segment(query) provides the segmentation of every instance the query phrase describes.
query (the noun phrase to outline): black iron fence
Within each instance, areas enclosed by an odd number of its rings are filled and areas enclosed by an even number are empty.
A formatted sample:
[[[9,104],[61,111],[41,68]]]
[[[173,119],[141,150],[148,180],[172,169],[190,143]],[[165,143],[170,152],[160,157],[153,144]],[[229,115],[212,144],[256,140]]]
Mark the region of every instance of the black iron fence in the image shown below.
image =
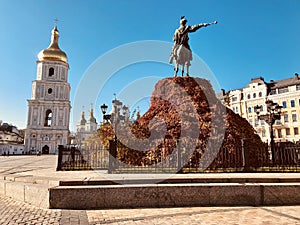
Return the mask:
[[[293,168],[298,169],[298,172],[300,172],[300,145],[296,145],[292,143],[278,143],[276,144],[275,145],[274,158],[273,162],[274,166],[279,167]]]
[[[101,169],[108,170],[109,173],[197,173],[220,172],[300,172],[300,146],[292,143],[276,143],[274,147],[273,153],[268,145],[264,145],[256,149],[255,154],[248,151],[247,141],[242,141],[243,144],[233,149],[222,149],[215,155],[211,156],[208,154],[204,156],[199,151],[192,154],[188,153],[185,149],[179,149],[178,151],[168,152],[166,148],[162,148],[152,154],[148,154],[138,151],[130,151],[122,144],[111,141],[109,149],[97,144],[82,148],[59,146],[59,153],[57,170],[80,170]]]
[[[59,149],[57,171],[66,170],[83,170],[102,169],[107,170],[109,167],[109,151],[101,145],[92,145],[84,148],[80,148],[73,146],[64,146],[60,145],[58,149]]]

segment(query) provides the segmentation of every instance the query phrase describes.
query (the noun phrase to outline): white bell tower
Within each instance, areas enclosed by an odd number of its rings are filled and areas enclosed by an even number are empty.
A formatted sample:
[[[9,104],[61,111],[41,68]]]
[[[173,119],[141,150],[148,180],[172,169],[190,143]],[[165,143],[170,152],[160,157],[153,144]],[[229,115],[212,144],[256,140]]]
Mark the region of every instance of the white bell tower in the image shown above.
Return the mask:
[[[58,43],[59,33],[56,24],[52,31],[51,42],[48,48],[41,51],[38,55],[36,80],[32,81],[32,98],[28,102],[28,112],[27,127],[25,133],[25,153],[40,151],[44,154],[51,153],[55,153],[58,148],[58,145],[65,145],[68,143],[69,131],[69,122],[71,105],[70,104],[70,85],[68,82],[68,73],[69,67],[66,54],[59,48]]]

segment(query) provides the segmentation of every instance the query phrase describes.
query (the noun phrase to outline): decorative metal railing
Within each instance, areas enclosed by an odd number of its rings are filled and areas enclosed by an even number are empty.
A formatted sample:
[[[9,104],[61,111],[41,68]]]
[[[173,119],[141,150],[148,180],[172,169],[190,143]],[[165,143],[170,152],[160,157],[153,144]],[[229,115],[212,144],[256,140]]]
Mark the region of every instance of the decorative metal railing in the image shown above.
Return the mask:
[[[102,170],[100,169],[108,170],[109,173],[198,173],[221,172],[300,172],[300,146],[292,143],[275,143],[273,154],[274,159],[272,159],[270,147],[268,145],[264,145],[256,149],[255,153],[249,151],[250,147],[245,140],[241,146],[233,148],[223,148],[215,155],[211,157],[208,153],[204,158],[198,150],[191,154],[184,149],[181,149],[171,152],[164,148],[161,148],[153,154],[149,154],[141,151],[131,150],[119,143],[115,144],[112,140],[109,148],[97,144],[82,148],[59,146],[59,153],[57,170]]]

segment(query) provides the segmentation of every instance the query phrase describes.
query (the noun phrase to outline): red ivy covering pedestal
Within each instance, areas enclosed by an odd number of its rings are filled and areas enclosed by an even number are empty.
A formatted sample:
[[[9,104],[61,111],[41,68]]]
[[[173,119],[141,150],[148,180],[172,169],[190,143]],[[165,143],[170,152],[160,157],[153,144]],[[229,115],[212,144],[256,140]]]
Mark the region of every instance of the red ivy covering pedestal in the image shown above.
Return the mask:
[[[150,107],[145,114],[131,125],[131,131],[137,138],[146,139],[150,136],[150,130],[159,132],[162,128],[167,130],[163,141],[156,146],[147,146],[139,151],[126,148],[126,143],[122,143],[123,147],[118,150],[118,154],[119,160],[128,164],[143,166],[151,165],[169,157],[175,152],[180,139],[180,149],[183,159],[183,166],[188,167],[197,167],[201,166],[201,160],[205,160],[210,163],[202,169],[211,168],[209,169],[240,167],[246,166],[253,167],[259,167],[262,159],[266,159],[267,155],[265,147],[260,138],[250,124],[243,118],[229,109],[224,107],[222,103],[218,100],[209,81],[201,78],[183,77],[161,79],[156,85],[152,94]],[[162,119],[165,123],[164,127],[162,123],[149,123],[154,117]],[[190,145],[190,136],[196,137],[195,143]]]

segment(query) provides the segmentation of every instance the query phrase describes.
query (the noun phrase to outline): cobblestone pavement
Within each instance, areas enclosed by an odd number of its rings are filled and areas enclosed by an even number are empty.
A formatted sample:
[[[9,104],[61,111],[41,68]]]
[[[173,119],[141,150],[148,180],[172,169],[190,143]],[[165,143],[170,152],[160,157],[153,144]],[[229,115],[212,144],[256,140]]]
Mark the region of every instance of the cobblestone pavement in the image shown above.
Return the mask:
[[[200,224],[207,225],[213,224],[218,225],[223,224],[233,225],[237,224],[250,225],[259,225],[257,224],[269,225],[300,224],[300,206],[296,206],[292,207],[200,207],[178,208],[145,209],[131,209],[107,210],[87,211],[90,224],[109,224],[113,225],[130,224],[145,224],[154,225],[158,224],[171,225],[176,225],[174,224],[182,225],[186,224],[191,225],[196,225]]]
[[[268,225],[285,225],[300,224],[300,206],[270,207],[190,207],[182,208],[128,209],[98,210],[63,210],[41,209],[22,202],[15,201],[8,197],[0,195],[0,225],[33,224],[37,224],[46,225],[51,224],[74,225],[81,225],[108,224],[112,225],[133,224],[131,225],[140,224],[155,225],[159,224],[172,225],[182,225],[186,224],[190,225],[203,224],[208,225],[213,224],[217,225],[224,224],[234,225],[238,224],[249,225],[257,224]]]
[[[50,224],[52,225],[56,225],[60,224],[60,220],[62,215],[61,210],[40,209],[25,203],[16,201],[6,196],[0,195],[0,225],[4,225],[29,224],[35,224],[46,225]]]
[[[104,224],[117,225],[128,224],[132,225],[139,224],[167,224],[181,224],[195,225],[202,224],[206,225],[215,224],[226,224],[233,225],[240,224],[245,225],[260,224],[265,225],[300,224],[300,206],[270,207],[191,207],[181,208],[125,209],[103,210],[65,210],[41,209],[23,202],[19,202],[5,196],[0,195],[0,225],[33,224],[41,224],[46,225],[51,224],[74,225],[85,225]],[[100,178],[99,173],[91,172],[64,172],[66,171],[55,172],[57,156],[20,156],[16,157],[0,157],[0,176],[11,175],[41,177],[45,177],[62,180],[72,177],[73,179],[77,178],[95,177]],[[241,177],[257,177],[258,174],[247,174],[190,174],[184,176],[191,177]],[[299,174],[272,174],[272,178],[279,177],[299,177]],[[259,174],[259,177],[270,177],[270,174]],[[140,175],[130,175],[134,178],[139,178]]]

